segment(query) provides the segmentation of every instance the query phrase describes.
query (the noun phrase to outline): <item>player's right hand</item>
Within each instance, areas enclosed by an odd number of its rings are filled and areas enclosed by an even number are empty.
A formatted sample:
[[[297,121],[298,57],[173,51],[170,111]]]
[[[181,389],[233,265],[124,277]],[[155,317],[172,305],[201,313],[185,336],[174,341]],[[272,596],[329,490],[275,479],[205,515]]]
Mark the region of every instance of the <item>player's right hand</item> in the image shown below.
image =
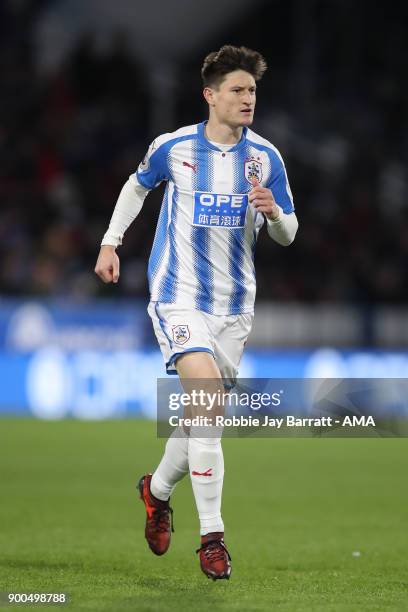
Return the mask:
[[[111,283],[109,282],[117,283],[119,278],[119,272],[120,264],[118,255],[116,253],[114,246],[106,245],[101,246],[101,247],[94,271],[105,283]]]

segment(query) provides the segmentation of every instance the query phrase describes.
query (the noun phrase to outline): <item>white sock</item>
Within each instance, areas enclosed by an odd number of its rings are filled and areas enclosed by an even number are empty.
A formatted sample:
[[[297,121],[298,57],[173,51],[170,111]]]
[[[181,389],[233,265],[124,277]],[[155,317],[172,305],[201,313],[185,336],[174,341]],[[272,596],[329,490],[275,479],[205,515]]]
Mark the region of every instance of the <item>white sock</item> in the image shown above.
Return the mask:
[[[205,535],[211,532],[224,532],[224,526],[221,515],[221,503],[224,469],[224,464],[223,453],[221,445],[221,438],[213,437],[215,438],[190,438],[188,446],[188,459],[193,491],[199,516],[200,524],[200,535]],[[198,476],[195,472],[199,472]]]
[[[172,493],[176,485],[185,475],[189,471],[188,462],[188,444],[189,440],[182,427],[178,427],[172,434],[167,441],[164,454],[160,463],[152,476],[150,488],[152,495],[158,499],[166,501]]]

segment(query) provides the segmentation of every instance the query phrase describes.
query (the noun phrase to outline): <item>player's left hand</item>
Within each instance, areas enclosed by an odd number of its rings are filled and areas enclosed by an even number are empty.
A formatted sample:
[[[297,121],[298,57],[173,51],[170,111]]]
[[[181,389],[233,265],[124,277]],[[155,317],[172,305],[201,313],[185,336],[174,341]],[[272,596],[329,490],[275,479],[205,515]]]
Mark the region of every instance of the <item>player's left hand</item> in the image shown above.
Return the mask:
[[[249,193],[249,201],[257,211],[262,212],[267,217],[272,220],[276,220],[280,217],[279,209],[275,201],[271,190],[260,186],[259,182],[256,178],[252,178],[251,181],[253,186]]]

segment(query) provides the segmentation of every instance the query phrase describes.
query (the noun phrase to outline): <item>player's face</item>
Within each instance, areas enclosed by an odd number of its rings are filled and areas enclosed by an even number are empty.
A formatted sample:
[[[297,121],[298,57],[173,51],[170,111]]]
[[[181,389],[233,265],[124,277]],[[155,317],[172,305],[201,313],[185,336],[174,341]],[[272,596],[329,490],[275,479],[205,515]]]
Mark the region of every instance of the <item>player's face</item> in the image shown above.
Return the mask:
[[[224,123],[233,127],[251,125],[253,121],[256,98],[256,85],[255,80],[252,75],[245,71],[241,70],[237,70],[227,74],[217,89],[211,89],[212,93],[210,105],[217,118],[220,123]]]

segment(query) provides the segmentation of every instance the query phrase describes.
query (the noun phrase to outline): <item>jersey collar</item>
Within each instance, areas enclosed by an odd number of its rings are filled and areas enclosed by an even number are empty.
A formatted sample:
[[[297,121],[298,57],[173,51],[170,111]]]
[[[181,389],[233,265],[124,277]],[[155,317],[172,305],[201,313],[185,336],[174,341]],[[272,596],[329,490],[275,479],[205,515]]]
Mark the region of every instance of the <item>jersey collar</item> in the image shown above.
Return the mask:
[[[198,124],[197,128],[198,138],[199,142],[208,148],[216,151],[221,153],[221,149],[220,149],[214,145],[206,138],[205,133],[205,125],[207,124],[207,120]],[[236,151],[240,149],[244,146],[246,141],[247,127],[244,127],[242,133],[240,141],[233,146],[228,151],[228,153]]]

